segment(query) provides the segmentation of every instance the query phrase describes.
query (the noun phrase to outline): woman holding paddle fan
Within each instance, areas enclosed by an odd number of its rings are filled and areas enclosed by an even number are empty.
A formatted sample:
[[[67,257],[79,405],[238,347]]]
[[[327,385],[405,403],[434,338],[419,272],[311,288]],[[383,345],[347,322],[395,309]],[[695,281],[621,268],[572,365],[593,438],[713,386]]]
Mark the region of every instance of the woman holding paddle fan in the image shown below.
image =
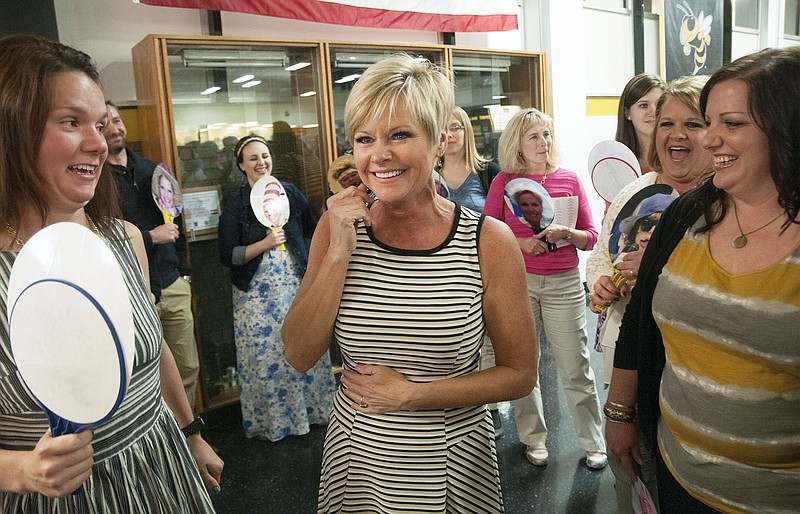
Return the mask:
[[[529,108],[517,112],[509,121],[499,140],[499,158],[502,170],[491,183],[483,213],[503,221],[512,229],[525,263],[528,296],[539,326],[543,328],[556,362],[581,445],[586,451],[586,465],[591,469],[602,469],[607,461],[602,431],[602,417],[587,345],[585,294],[578,267],[578,249],[587,250],[594,246],[597,235],[585,191],[576,173],[558,166],[558,154],[554,145],[552,117],[535,109]],[[542,392],[538,383],[532,393],[516,401],[514,405],[518,436],[526,446],[526,458],[535,466],[547,465],[549,454],[546,444],[547,434],[542,401]],[[538,199],[546,194],[563,207],[555,209],[555,215],[562,214],[563,221],[555,221],[551,214],[549,226],[537,234],[529,221],[521,221],[514,212],[516,181],[528,182],[541,190]],[[503,200],[510,194],[514,203]],[[568,219],[567,212],[575,213],[574,218]],[[522,334],[533,339],[536,334]]]
[[[198,433],[190,434],[196,426],[173,359],[161,336],[161,327],[144,278],[148,276],[142,237],[134,226],[120,221],[113,177],[100,173],[108,151],[102,132],[107,113],[97,71],[87,54],[36,36],[8,36],[0,39],[0,222],[5,225],[0,238],[0,510],[7,512],[210,512],[214,510],[205,487],[218,487],[223,463]],[[131,377],[119,389],[124,393],[106,418],[92,429],[52,437],[45,411],[52,408],[35,395],[13,354],[16,323],[47,324],[50,312],[41,311],[36,319],[10,318],[9,282],[19,255],[41,230],[53,231],[57,223],[96,234],[111,251],[121,272],[122,297],[129,298],[134,346],[124,360],[131,363]],[[66,247],[53,247],[50,255],[40,255],[57,264]],[[85,374],[93,374],[94,353],[87,350]],[[91,254],[73,267],[95,267]],[[63,326],[64,336],[82,329],[78,320],[73,327]],[[70,494],[82,485],[82,493]],[[179,427],[189,427],[183,434]]]
[[[316,220],[306,197],[292,183],[275,180],[264,183],[272,177],[273,165],[272,154],[265,138],[252,134],[240,139],[234,149],[237,164],[246,181],[239,191],[231,195],[220,218],[219,235],[219,249],[221,262],[230,269],[233,292],[234,327],[238,370],[241,388],[241,407],[245,436],[266,441],[277,441],[289,435],[303,435],[309,433],[312,425],[327,424],[336,387],[329,354],[325,354],[313,368],[305,373],[298,372],[286,362],[284,343],[280,333],[281,326],[306,270],[308,259],[308,242],[316,229]],[[260,199],[255,203],[251,203],[254,192]]]
[[[638,277],[620,329],[606,409],[608,446],[631,480],[642,459],[636,437],[636,419],[655,454],[660,512],[793,512],[800,503],[800,445],[798,441],[800,382],[800,216],[800,47],[762,50],[723,66],[707,81],[700,95],[700,111],[707,126],[701,144],[714,156],[714,177],[676,199],[663,214],[644,253]]]
[[[653,219],[651,212],[663,212],[663,206],[656,209],[645,207],[660,197],[669,200],[669,194],[664,195],[656,184],[664,184],[679,194],[694,187],[699,178],[711,172],[714,158],[702,145],[702,138],[706,132],[706,126],[700,110],[700,93],[707,77],[681,77],[669,83],[657,102],[655,127],[649,147],[651,151],[648,159],[653,165],[653,173],[645,174],[624,188],[615,198],[604,219],[598,241],[587,262],[587,283],[591,291],[590,307],[593,312],[604,312],[595,347],[604,356],[604,382],[607,386],[611,382],[616,342],[623,314],[630,298],[630,290],[635,285],[645,244],[636,251],[628,252],[621,247],[627,243],[636,244],[635,240],[621,242],[617,234],[631,231],[624,230],[626,221],[632,228]],[[613,459],[611,467],[617,479],[616,489],[619,512],[632,512],[630,478]],[[646,463],[636,471],[655,501],[656,495],[654,461],[645,440],[640,438],[641,451]],[[617,287],[612,279],[619,275],[625,282]],[[642,200],[643,192],[652,191],[655,193]],[[617,257],[617,264],[612,263],[611,256]]]

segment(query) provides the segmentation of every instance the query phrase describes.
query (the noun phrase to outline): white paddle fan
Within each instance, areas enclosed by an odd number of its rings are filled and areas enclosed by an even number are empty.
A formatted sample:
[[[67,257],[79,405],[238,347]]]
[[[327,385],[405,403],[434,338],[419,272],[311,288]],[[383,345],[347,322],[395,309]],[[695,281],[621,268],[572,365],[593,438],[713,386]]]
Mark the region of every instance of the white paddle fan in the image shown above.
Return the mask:
[[[24,246],[15,260],[9,281],[7,310],[11,348],[15,363],[25,384],[46,412],[53,436],[79,432],[86,428],[99,425],[110,419],[121,403],[132,373],[134,357],[134,332],[132,312],[127,289],[117,260],[102,239],[81,225],[65,222],[49,226],[36,233]]]

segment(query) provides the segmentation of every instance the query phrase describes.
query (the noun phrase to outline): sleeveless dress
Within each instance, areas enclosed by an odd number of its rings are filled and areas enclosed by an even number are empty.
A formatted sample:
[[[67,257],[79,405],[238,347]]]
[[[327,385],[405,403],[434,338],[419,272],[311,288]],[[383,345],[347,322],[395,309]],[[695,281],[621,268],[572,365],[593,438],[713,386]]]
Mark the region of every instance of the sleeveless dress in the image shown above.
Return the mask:
[[[94,429],[92,444],[94,449],[94,464],[91,475],[84,484],[84,494],[51,499],[38,493],[24,494],[0,492],[0,512],[64,512],[121,512],[130,513],[183,512],[202,513],[214,510],[184,438],[160,392],[159,362],[162,334],[159,318],[151,301],[134,253],[121,224],[117,222],[113,236],[116,241],[106,241],[120,264],[131,301],[135,327],[135,359],[132,377],[123,401],[118,410],[108,422]],[[44,413],[22,382],[10,351],[6,305],[9,276],[17,254],[12,252],[0,252],[0,448],[7,450],[32,450],[49,427]]]
[[[378,241],[362,224],[357,229],[357,246],[351,257],[333,333],[342,351],[343,367],[352,370],[358,364],[383,365],[393,368],[412,382],[428,382],[467,375],[479,370],[479,354],[485,329],[482,313],[482,283],[478,252],[478,238],[483,216],[456,204],[453,228],[445,241],[435,249],[419,251],[395,249]],[[318,508],[319,512],[503,512],[503,508],[492,421],[485,406],[368,415],[353,410],[341,389],[337,392],[324,446]]]

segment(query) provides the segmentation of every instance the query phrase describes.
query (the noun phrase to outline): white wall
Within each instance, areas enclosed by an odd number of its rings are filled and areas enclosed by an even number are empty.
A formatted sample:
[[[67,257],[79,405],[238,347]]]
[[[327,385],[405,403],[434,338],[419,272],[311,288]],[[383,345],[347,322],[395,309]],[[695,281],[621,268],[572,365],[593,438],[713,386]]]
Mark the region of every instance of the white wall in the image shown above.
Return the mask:
[[[130,0],[82,0],[78,1],[54,1],[60,41],[88,53],[96,62],[107,97],[124,104],[136,104],[136,99],[132,64],[131,49],[149,33],[198,35],[202,33],[201,17],[199,10],[148,6],[134,3]]]
[[[581,16],[584,39],[586,77],[585,82],[586,96],[618,96],[627,82],[634,74],[633,28],[632,17],[627,10],[608,10],[586,7]]]

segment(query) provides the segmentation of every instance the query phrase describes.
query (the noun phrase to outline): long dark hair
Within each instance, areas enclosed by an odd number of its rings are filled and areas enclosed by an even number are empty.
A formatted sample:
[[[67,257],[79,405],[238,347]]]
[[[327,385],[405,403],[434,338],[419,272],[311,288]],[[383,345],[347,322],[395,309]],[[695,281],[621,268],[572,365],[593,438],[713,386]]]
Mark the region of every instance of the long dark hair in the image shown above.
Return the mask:
[[[617,128],[615,136],[615,140],[620,142],[629,147],[637,158],[643,158],[642,152],[634,125],[627,117],[630,107],[649,92],[652,88],[664,88],[665,84],[663,80],[655,75],[645,73],[641,73],[630,79],[623,90],[619,101],[617,117]]]
[[[77,71],[85,74],[99,85],[99,73],[88,55],[73,48],[34,35],[13,35],[0,38],[0,219],[12,226],[19,226],[23,205],[30,204],[38,211],[43,225],[46,220],[48,208],[43,185],[35,169],[38,155],[53,96],[54,77],[62,73]],[[111,235],[112,218],[120,216],[117,193],[113,175],[107,173],[101,173],[93,198],[85,207],[85,212],[92,217],[104,234]]]
[[[772,179],[778,191],[778,203],[784,208],[788,218],[783,225],[784,230],[792,223],[800,224],[797,218],[800,207],[800,102],[800,46],[779,49],[769,48],[740,58],[724,66],[712,75],[701,92],[700,101],[701,112],[705,115],[709,95],[714,86],[726,80],[735,79],[746,83],[748,92],[748,109],[756,125],[766,134],[769,147],[769,166]],[[728,209],[727,194],[722,190],[711,188],[704,191],[719,208],[710,208],[705,215],[706,225],[699,230],[706,231],[723,219]]]

